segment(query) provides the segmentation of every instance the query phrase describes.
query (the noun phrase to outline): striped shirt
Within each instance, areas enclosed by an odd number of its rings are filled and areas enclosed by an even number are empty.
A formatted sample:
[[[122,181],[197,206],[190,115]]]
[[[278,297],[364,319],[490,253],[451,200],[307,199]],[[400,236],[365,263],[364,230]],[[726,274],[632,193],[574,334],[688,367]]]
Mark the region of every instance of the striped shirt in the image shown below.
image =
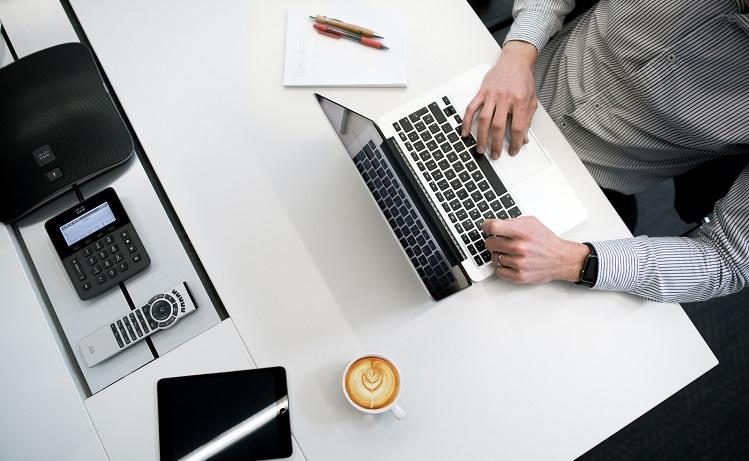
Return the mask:
[[[716,157],[749,153],[749,12],[742,0],[710,0],[695,2],[664,2],[648,0],[602,0],[562,29],[563,18],[574,6],[574,1],[554,0],[516,0],[513,12],[514,23],[506,39],[530,42],[540,50],[535,70],[538,97],[600,186],[631,195]],[[749,166],[739,176],[726,196],[716,204],[710,223],[702,226],[693,238],[679,237],[651,238],[644,236],[628,239],[593,242],[599,257],[597,289],[626,291],[657,301],[687,302],[735,293],[749,283]]]

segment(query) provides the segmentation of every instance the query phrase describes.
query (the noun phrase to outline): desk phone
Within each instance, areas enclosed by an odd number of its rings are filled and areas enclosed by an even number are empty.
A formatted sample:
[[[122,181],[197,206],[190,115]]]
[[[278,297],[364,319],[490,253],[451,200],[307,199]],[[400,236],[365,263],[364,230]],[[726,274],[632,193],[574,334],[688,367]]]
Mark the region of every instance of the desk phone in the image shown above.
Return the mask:
[[[144,270],[150,263],[150,259],[113,188],[107,188],[47,221],[44,226],[80,299],[85,300],[95,297]]]

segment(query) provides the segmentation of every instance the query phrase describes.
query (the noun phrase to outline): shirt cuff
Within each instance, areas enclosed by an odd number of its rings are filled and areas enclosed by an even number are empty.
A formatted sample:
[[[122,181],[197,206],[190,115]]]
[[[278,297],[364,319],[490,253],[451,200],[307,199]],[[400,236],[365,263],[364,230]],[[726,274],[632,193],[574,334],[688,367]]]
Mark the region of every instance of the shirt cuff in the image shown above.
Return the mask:
[[[595,289],[611,291],[628,291],[634,289],[637,283],[638,275],[638,258],[634,244],[633,239],[622,239],[617,240],[590,242],[594,247],[596,251],[598,259],[598,274],[596,284],[592,287]]]
[[[557,32],[560,27],[560,20],[555,14],[548,14],[532,11],[522,11],[514,20],[509,32],[504,40],[503,45],[510,41],[523,41],[533,44],[537,49],[540,52],[553,34]]]

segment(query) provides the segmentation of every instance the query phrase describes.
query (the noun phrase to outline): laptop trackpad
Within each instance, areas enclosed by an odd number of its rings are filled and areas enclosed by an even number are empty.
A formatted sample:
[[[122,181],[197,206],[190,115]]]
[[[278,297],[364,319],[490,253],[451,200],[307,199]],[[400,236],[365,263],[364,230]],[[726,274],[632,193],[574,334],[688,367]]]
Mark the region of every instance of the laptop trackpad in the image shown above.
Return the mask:
[[[510,156],[508,152],[509,143],[506,137],[503,147],[502,154],[497,161],[491,161],[494,167],[507,182],[509,186],[518,184],[548,167],[550,162],[546,155],[540,147],[535,139],[531,137],[530,142],[522,147],[519,153],[514,156]]]

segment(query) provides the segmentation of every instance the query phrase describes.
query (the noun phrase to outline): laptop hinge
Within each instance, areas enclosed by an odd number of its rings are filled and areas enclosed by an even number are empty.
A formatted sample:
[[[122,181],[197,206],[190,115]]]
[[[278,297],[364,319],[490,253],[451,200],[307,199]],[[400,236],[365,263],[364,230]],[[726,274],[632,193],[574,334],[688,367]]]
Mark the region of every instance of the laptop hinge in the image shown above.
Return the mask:
[[[428,219],[425,220],[431,231],[438,239],[440,245],[451,264],[458,265],[467,258],[452,235],[447,231],[448,227],[431,199],[421,183],[414,178],[418,177],[407,160],[402,150],[393,137],[386,139],[383,145],[383,149],[389,153],[391,158],[395,159],[402,170],[408,172],[403,179],[415,193],[415,204],[419,209]]]

